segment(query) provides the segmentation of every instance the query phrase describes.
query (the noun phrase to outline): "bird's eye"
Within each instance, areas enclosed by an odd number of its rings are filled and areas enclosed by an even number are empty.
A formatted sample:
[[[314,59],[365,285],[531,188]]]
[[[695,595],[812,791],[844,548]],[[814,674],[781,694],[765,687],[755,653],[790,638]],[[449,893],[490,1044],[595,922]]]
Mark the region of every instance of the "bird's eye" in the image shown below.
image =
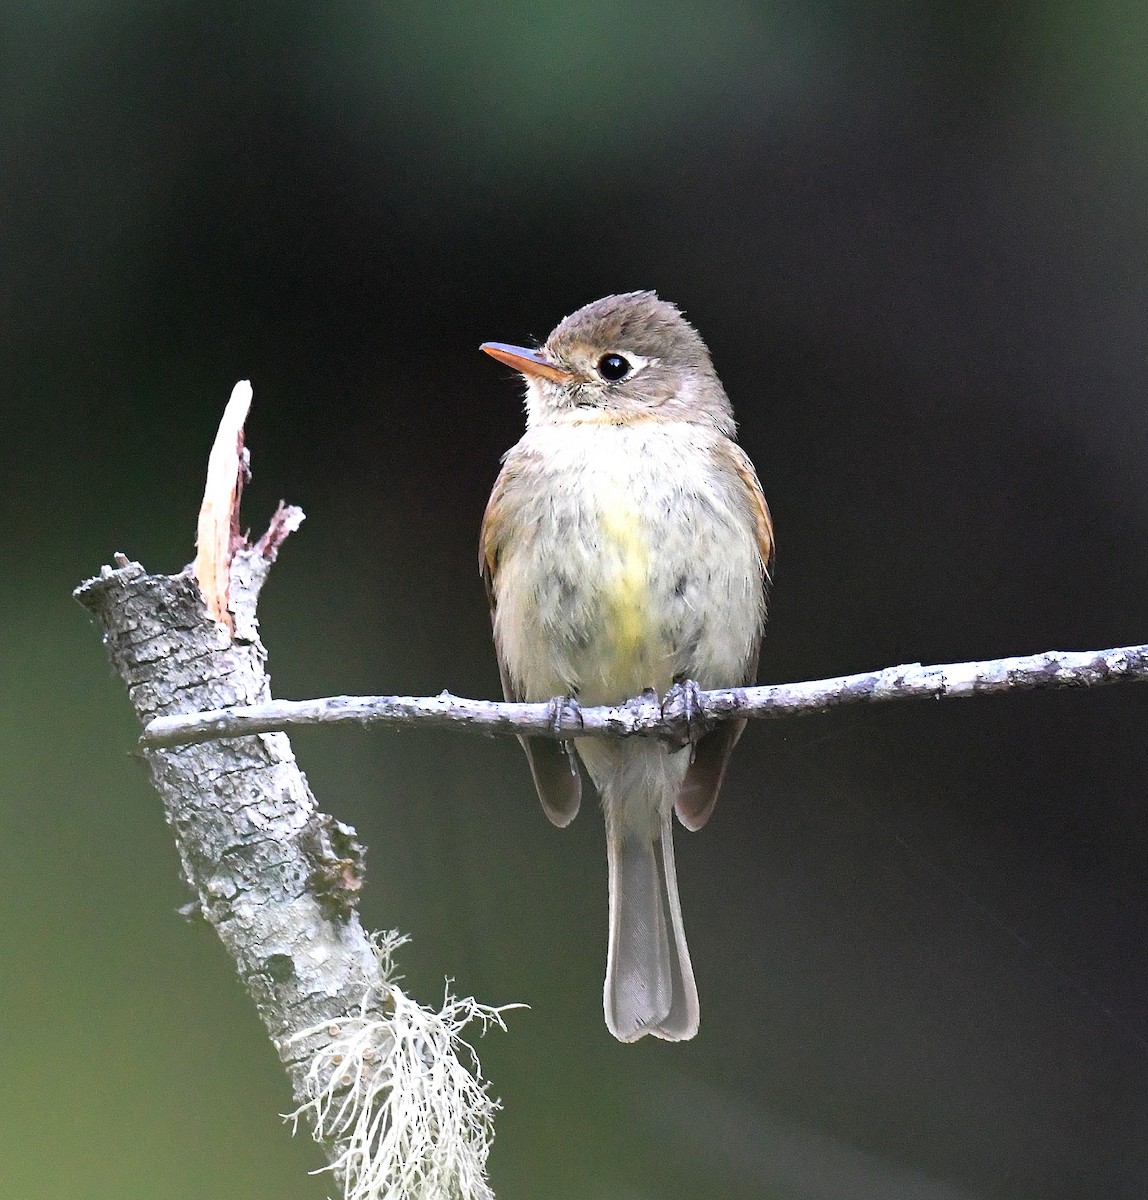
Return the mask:
[[[597,363],[597,371],[602,378],[609,382],[619,381],[626,377],[631,371],[631,363],[624,357],[614,352],[603,356]]]

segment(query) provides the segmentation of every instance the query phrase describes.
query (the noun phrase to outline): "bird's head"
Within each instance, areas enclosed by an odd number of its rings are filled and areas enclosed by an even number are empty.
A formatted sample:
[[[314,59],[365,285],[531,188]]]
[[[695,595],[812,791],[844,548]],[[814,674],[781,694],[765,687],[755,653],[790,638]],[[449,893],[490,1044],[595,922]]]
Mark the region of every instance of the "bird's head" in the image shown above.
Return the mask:
[[[538,350],[489,341],[481,349],[520,372],[526,378],[528,425],[547,420],[602,421],[623,424],[645,419],[691,422],[708,425],[731,437],[734,431],[732,409],[701,337],[677,308],[648,290],[609,296],[586,305],[561,321]]]

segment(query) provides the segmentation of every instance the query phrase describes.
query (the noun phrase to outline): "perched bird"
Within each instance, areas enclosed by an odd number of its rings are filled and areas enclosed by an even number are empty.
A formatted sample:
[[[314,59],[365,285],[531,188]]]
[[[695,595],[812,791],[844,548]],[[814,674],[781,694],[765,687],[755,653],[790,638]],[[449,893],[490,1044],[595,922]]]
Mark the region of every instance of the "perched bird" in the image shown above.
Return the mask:
[[[491,342],[481,348],[526,378],[526,434],[505,456],[481,523],[480,564],[491,606],[495,645],[506,699],[536,702],[561,696],[587,706],[616,703],[651,689],[664,697],[674,686],[705,689],[745,685],[755,679],[774,542],[770,514],[752,463],[736,442],[733,412],[703,340],[677,308],[646,290],[601,298],[563,319],[539,350]],[[744,720],[722,723],[679,752],[651,738],[577,740],[577,752],[601,797],[606,824],[609,884],[609,943],[604,995],[605,1023],[625,1043],[649,1034],[668,1040],[691,1039],[699,1027],[698,997],[682,922],[674,862],[671,809],[691,831],[703,826],[710,814]],[[581,781],[569,742],[525,736],[521,738],[543,808],[554,825],[568,825],[580,807]]]

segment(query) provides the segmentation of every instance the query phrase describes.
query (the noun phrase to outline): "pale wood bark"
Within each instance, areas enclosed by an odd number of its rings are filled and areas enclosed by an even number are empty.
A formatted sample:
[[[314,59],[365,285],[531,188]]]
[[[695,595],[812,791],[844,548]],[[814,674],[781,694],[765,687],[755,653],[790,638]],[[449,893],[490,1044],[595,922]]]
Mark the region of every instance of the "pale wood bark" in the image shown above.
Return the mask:
[[[353,830],[320,812],[285,734],[269,733],[190,746],[142,751],[174,836],[184,871],[202,911],[225,945],[289,1073],[297,1104],[310,1098],[303,1084],[316,1039],[289,1040],[302,1030],[358,1012],[366,994],[385,995],[378,959],[355,911],[364,856]],[[98,618],[113,667],[122,679],[141,725],[159,717],[228,705],[266,702],[272,695],[256,618],[256,602],[281,540],[303,514],[282,508],[266,539],[235,554],[230,567],[230,607],[235,634],[210,616],[190,568],[176,576],[154,575],[122,558],[76,590],[77,599]],[[327,1153],[334,1158],[339,1147],[328,1144]]]

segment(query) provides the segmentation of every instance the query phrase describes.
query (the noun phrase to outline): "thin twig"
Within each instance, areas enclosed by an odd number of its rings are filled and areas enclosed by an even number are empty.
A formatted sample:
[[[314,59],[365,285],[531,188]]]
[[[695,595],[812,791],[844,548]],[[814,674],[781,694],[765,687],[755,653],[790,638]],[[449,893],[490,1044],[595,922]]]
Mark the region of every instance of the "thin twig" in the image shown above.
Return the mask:
[[[689,733],[686,696],[676,693],[664,702],[650,692],[618,706],[581,708],[571,701],[521,704],[466,699],[444,692],[435,697],[341,696],[299,701],[281,701],[158,718],[147,724],[139,741],[147,748],[165,747],[284,730],[300,726],[349,723],[460,728],[489,735],[526,734],[559,738],[649,736],[683,741]],[[693,723],[706,725],[738,717],[768,719],[822,712],[838,706],[906,699],[937,699],[1041,688],[1090,687],[1125,681],[1148,680],[1148,644],[1085,652],[1057,652],[976,662],[928,666],[912,664],[831,679],[694,693]]]

